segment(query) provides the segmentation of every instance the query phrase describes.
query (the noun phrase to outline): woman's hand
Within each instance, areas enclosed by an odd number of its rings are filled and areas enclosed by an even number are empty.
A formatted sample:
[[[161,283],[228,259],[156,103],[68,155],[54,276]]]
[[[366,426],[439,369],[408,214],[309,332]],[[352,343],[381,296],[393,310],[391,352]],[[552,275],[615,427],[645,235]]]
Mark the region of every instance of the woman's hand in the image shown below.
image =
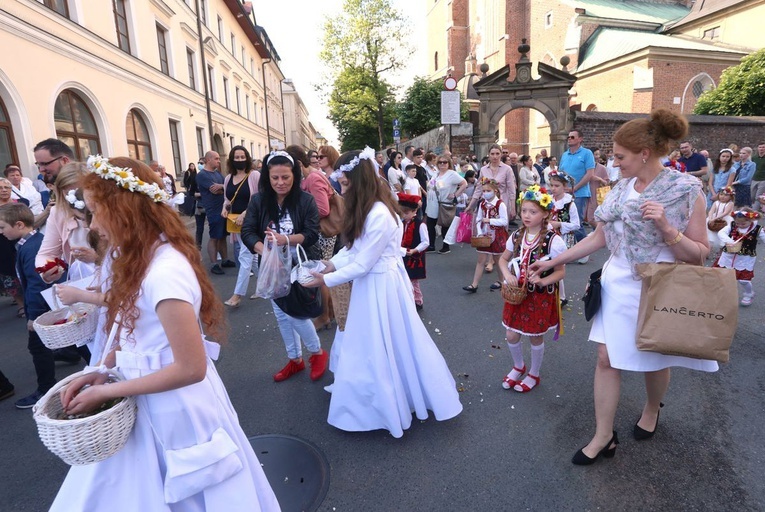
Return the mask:
[[[663,232],[670,226],[665,216],[664,208],[660,203],[653,201],[647,201],[639,206],[643,220],[652,220],[658,229]]]
[[[49,284],[56,282],[62,277],[65,271],[62,267],[56,266],[40,275],[43,281]]]
[[[552,260],[541,260],[535,262],[529,266],[529,279],[536,275],[540,275],[544,272],[554,267]]]
[[[321,260],[322,264],[325,266],[321,273],[324,274],[331,273],[329,272],[333,272],[337,269],[336,268],[333,262],[329,260]]]
[[[304,286],[308,288],[318,288],[325,285],[324,274],[318,272],[312,271],[311,274],[314,278],[312,280],[306,283],[300,283]]]
[[[79,398],[91,389],[100,388],[108,380],[108,376],[97,372],[93,372],[79,377],[71,382],[61,391],[60,396],[63,407],[67,414],[77,414],[95,409],[99,405],[111,399],[107,397],[96,403],[92,407],[86,408],[90,403],[91,398],[95,398],[99,394],[98,391],[85,395],[83,399],[73,402]],[[84,386],[91,386],[83,390]],[[74,411],[75,407],[78,410]]]
[[[272,236],[276,241],[277,246],[289,245],[289,239],[288,235],[283,235],[274,231],[270,229],[266,229],[265,232],[266,236]]]
[[[82,261],[86,263],[95,263],[97,258],[97,254],[95,250],[89,247],[73,247],[71,253],[73,258]]]
[[[61,303],[65,305],[70,305],[79,302],[87,302],[83,300],[84,290],[72,286],[64,285],[54,285],[53,291],[58,297]]]
[[[242,214],[238,215],[238,217],[234,221],[236,225],[241,226],[243,225],[243,220],[244,222],[245,216],[243,212]]]

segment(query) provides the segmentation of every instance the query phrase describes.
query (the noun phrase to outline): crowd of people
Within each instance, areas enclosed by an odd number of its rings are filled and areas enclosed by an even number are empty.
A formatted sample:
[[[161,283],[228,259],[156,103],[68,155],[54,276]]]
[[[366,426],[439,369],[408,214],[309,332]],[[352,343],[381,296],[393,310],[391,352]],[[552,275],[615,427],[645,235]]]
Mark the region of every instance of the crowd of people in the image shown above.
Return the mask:
[[[400,438],[413,418],[447,420],[463,411],[452,373],[418,314],[426,304],[419,282],[427,277],[426,254],[451,252],[450,230],[464,223],[476,242],[476,264],[465,292],[477,294],[483,274],[497,272],[490,290],[500,290],[506,304],[496,317],[505,330],[513,367],[501,380],[502,388],[526,394],[540,384],[546,333],[561,334],[565,263],[585,264],[592,253],[606,247],[610,255],[601,275],[602,305],[594,318],[589,338],[598,344],[594,391],[595,432],[589,443],[573,455],[572,463],[583,466],[614,455],[619,439],[613,428],[622,370],[644,372],[647,399],[632,435],[642,441],[654,436],[673,366],[716,372],[717,362],[638,351],[634,343],[642,285],[634,278],[636,263],[675,261],[734,268],[741,291],[741,306],[750,306],[757,242],[765,237],[758,221],[765,203],[765,146],[721,149],[713,162],[689,143],[686,119],[662,109],[647,118],[628,121],[616,133],[608,153],[585,147],[581,130],[570,130],[564,154],[517,155],[494,143],[483,160],[408,146],[402,151],[350,151],[341,155],[330,145],[307,151],[294,145],[256,159],[242,146],[233,147],[225,159],[225,177],[221,170],[222,156],[211,150],[183,173],[184,201],[171,200],[180,193],[174,178],[156,160],[147,164],[130,158],[90,156],[87,163],[76,162],[69,146],[53,138],[42,141],[33,150],[41,176],[36,185],[11,164],[0,179],[0,279],[28,324],[28,348],[37,377],[37,390],[15,402],[19,409],[31,408],[55,383],[55,359],[119,368],[126,380],[107,385],[104,373],[91,372],[70,383],[61,398],[69,414],[84,413],[115,397],[137,396],[140,412],[126,448],[103,462],[71,469],[52,508],[61,510],[114,501],[108,479],[128,474],[144,491],[118,497],[138,510],[161,502],[191,508],[220,501],[228,509],[278,509],[278,503],[240,426],[214,365],[220,347],[205,336],[223,341],[224,307],[239,308],[256,273],[258,283],[287,280],[286,295],[266,286],[250,296],[270,299],[288,361],[272,378],[281,383],[306,369],[302,348],[306,346],[311,380],[321,380],[329,368],[334,376],[327,422],[347,432],[383,429]],[[50,287],[60,304],[89,303],[98,307],[99,325],[89,344],[53,352],[35,332],[34,321],[51,308],[41,294]],[[220,471],[210,471],[204,481],[167,483],[167,452],[186,453],[188,464],[208,464],[217,452]],[[211,275],[224,274],[227,268],[238,269],[234,292],[224,303],[217,297]],[[317,264],[307,276],[290,280],[302,256]],[[318,332],[338,322],[331,348],[322,346]],[[348,303],[333,303],[332,289],[351,285]],[[14,386],[0,372],[0,400],[14,395]],[[196,218],[195,234],[190,233],[177,210]],[[531,344],[531,363],[524,362],[523,337]],[[86,279],[88,287],[71,286],[72,281]],[[205,223],[209,240],[203,249]],[[229,239],[236,261],[229,258]]]

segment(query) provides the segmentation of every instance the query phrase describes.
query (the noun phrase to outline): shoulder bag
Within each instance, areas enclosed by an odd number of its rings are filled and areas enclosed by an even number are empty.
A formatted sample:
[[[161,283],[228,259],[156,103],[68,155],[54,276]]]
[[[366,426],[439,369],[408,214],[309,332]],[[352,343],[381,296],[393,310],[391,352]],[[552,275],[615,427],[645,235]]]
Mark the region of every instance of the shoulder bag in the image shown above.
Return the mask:
[[[226,228],[228,233],[241,233],[241,225],[236,224],[236,221],[241,214],[235,214],[228,212],[226,218]],[[239,191],[244,184],[248,181],[249,176],[245,174],[245,178],[241,181],[236,190],[229,204],[229,211],[233,204]]]
[[[452,203],[445,203],[441,201],[437,183],[436,183],[434,187],[438,203],[438,211],[437,224],[443,228],[448,229],[451,225],[454,219],[456,212],[456,205],[454,200]]]
[[[601,297],[602,289],[600,280],[603,271],[610,261],[616,251],[617,252],[623,239],[620,240],[615,249],[602,268],[597,270],[590,275],[582,299],[584,303],[584,312],[586,320],[590,321],[600,309],[601,303]]]
[[[339,235],[342,231],[345,214],[345,209],[344,200],[334,189],[322,171],[322,177],[327,183],[330,189],[334,193],[329,198],[329,215],[319,220],[319,226],[321,234],[326,238],[330,238]]]

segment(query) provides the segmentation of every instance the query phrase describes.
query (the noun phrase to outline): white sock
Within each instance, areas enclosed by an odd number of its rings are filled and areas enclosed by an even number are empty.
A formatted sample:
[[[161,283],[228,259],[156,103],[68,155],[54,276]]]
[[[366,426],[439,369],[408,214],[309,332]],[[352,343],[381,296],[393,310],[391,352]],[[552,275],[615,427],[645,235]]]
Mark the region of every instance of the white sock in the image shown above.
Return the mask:
[[[563,279],[559,282],[559,298],[561,301],[566,300],[565,288]]]
[[[520,340],[517,343],[513,344],[507,341],[507,345],[513,359],[513,363],[515,368],[522,369],[524,368],[524,364],[522,344]]]
[[[537,377],[540,375],[539,374],[543,360],[544,352],[544,342],[538,346],[532,345],[531,348],[531,367],[528,373]]]
[[[750,297],[753,296],[753,289],[751,281],[739,280],[738,279],[738,283],[742,290],[743,296],[748,297],[746,296]]]

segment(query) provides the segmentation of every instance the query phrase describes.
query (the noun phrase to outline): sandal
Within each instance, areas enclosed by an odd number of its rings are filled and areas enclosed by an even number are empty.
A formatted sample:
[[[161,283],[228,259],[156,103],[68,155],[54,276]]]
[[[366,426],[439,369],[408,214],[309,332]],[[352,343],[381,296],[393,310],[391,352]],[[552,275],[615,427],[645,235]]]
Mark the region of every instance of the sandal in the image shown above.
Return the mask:
[[[502,385],[503,388],[508,390],[520,384],[520,379],[526,372],[526,365],[524,364],[523,368],[519,369],[515,367],[513,367],[510,373],[509,373],[503,378]],[[518,372],[518,374],[515,379],[511,378],[513,371]]]
[[[226,304],[224,305],[234,308],[238,308],[241,304],[241,298],[235,299],[233,297],[223,303]]]
[[[499,281],[495,281],[490,287],[490,291],[491,289],[492,291],[500,289],[502,285],[501,284]]]
[[[471,284],[462,288],[465,291],[472,293],[476,293],[478,290],[479,289]]]
[[[527,384],[526,379],[515,386],[513,389],[518,392],[522,393],[526,393],[530,391],[538,385],[540,384],[540,378],[529,373],[526,377],[532,380],[528,382],[534,381],[534,384],[530,386]]]

